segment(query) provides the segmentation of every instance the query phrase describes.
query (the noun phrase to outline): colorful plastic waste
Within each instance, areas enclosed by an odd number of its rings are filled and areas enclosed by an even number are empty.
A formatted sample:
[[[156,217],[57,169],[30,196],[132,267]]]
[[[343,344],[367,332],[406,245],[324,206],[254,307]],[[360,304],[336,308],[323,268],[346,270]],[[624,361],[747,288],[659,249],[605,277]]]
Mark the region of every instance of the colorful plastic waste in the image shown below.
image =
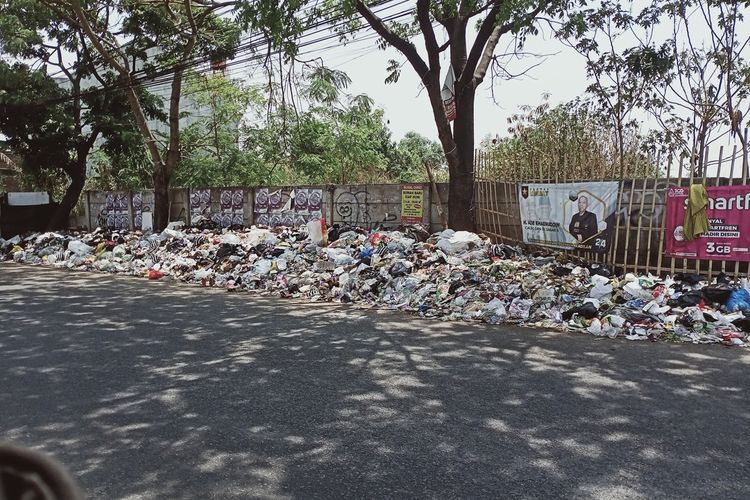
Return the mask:
[[[90,232],[35,233],[0,241],[0,260],[65,269],[113,273],[158,279],[165,277],[199,285],[290,298],[372,305],[444,320],[481,321],[492,324],[510,323],[575,331],[601,337],[721,344],[734,347],[747,345],[750,328],[750,288],[745,280],[734,282],[724,274],[711,281],[694,274],[679,274],[666,278],[628,274],[619,277],[605,264],[574,261],[562,254],[542,253],[526,254],[519,248],[494,243],[475,233],[447,230],[431,235],[420,227],[407,227],[400,231],[372,231],[337,225],[328,230],[321,219],[301,228],[256,227],[234,230],[211,230],[172,225],[160,233],[118,232],[100,229]]]

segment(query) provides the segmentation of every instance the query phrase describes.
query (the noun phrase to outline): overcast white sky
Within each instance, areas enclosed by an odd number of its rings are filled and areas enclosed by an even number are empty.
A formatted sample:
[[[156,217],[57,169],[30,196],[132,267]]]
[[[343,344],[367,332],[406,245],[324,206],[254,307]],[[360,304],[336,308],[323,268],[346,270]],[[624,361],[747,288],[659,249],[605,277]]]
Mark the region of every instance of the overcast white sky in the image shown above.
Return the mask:
[[[537,64],[526,74],[511,80],[492,80],[488,77],[477,92],[475,116],[475,135],[477,142],[489,135],[507,135],[507,117],[518,112],[521,105],[537,105],[542,102],[543,94],[548,94],[551,107],[584,95],[589,82],[586,75],[585,60],[581,55],[555,38],[547,27],[546,32],[528,39],[523,51],[547,56],[514,61],[508,69],[514,73],[520,73]],[[384,84],[389,59],[405,61],[404,57],[393,48],[379,50],[373,39],[324,50],[314,54],[321,56],[327,66],[345,71],[353,79],[349,92],[353,94],[365,93],[374,99],[377,106],[383,109],[395,139],[399,139],[407,132],[413,130],[437,141],[437,134],[426,93],[421,90],[419,79],[408,63],[404,65],[400,80],[394,84]],[[697,13],[690,29],[697,45],[702,43],[700,34],[703,27],[703,39],[708,40],[708,33],[701,15]],[[660,42],[672,37],[672,25],[667,22],[655,33],[655,40]],[[634,115],[642,120],[644,129],[654,128],[655,124],[643,111]],[[739,23],[740,40],[750,35],[750,22]],[[422,39],[418,36],[412,40],[425,58]],[[442,54],[442,80],[448,65],[447,52]],[[502,51],[513,39],[508,38],[499,42],[498,51]],[[639,10],[648,3],[643,0],[628,4]],[[441,30],[436,30],[440,42]],[[492,100],[493,89],[497,103]],[[728,138],[720,143],[728,144]]]
[[[392,47],[382,50],[377,47],[375,33],[367,29],[360,32],[353,42],[344,44],[328,41],[304,49],[301,59],[320,57],[328,67],[346,72],[353,81],[347,92],[354,95],[366,94],[373,98],[377,106],[383,109],[394,139],[400,139],[406,132],[414,131],[437,141],[437,133],[428,99],[415,72],[408,63],[404,64],[399,81],[394,84],[384,84],[389,59],[405,62],[405,57]],[[569,101],[582,94],[587,84],[584,58],[552,36],[548,28],[547,33],[528,39],[524,51],[536,54],[546,54],[548,57],[530,57],[514,61],[509,70],[515,73],[521,73],[538,64],[527,74],[512,80],[495,79],[494,88],[497,103],[492,100],[492,79],[488,76],[477,93],[475,112],[475,135],[478,142],[489,134],[506,135],[508,116],[517,112],[520,105],[538,105],[546,92],[550,95],[549,101],[552,106]],[[398,3],[394,7],[381,10],[377,14],[383,17],[402,11],[409,7]],[[441,55],[441,82],[445,77],[449,61],[447,51]],[[249,68],[240,68],[231,72],[234,78],[245,78],[254,71]],[[426,61],[422,35],[411,39]],[[513,41],[512,37],[501,39],[497,52],[504,51]],[[435,27],[440,44],[445,40],[442,28]],[[263,84],[266,80],[258,80],[257,76],[251,80]]]
[[[549,92],[551,105],[568,101],[583,93],[587,85],[584,59],[573,50],[554,38],[540,36],[529,40],[525,50],[536,53],[555,54],[543,59],[531,58],[512,62],[512,72],[521,72],[540,62],[539,66],[532,68],[528,74],[512,80],[496,80],[494,86],[496,104],[491,97],[492,80],[488,77],[477,92],[476,107],[476,139],[480,140],[489,134],[506,135],[507,125],[506,119],[522,105],[536,105],[540,103],[544,94]],[[348,52],[348,46],[330,52],[323,57],[327,64],[347,72],[353,81],[349,91],[356,94],[367,93],[383,110],[396,140],[412,129],[437,141],[437,134],[426,92],[422,91],[419,78],[408,64],[403,67],[398,83],[384,85],[388,60],[395,59],[400,61],[404,59],[395,49],[377,50],[372,42],[364,42],[358,46],[362,51],[366,45],[373,50],[352,61],[357,53]],[[447,56],[445,52],[442,63],[443,79],[448,66]]]
[[[511,80],[493,80],[488,76],[477,92],[475,115],[475,137],[478,142],[488,135],[507,135],[507,117],[518,112],[521,105],[538,105],[547,93],[551,107],[583,95],[588,84],[584,58],[574,50],[556,39],[547,27],[541,34],[528,39],[524,51],[541,56],[514,61],[508,68],[512,73],[521,73],[531,68],[528,73]],[[405,61],[404,57],[393,48],[383,50],[377,49],[374,32],[365,29],[354,42],[346,45],[330,41],[311,46],[309,53],[303,55],[309,58],[320,56],[327,66],[345,71],[353,81],[347,92],[354,94],[368,94],[383,111],[396,140],[409,131],[414,131],[437,141],[437,134],[426,93],[422,91],[418,77],[408,63],[403,66],[400,80],[394,84],[384,84],[389,59]],[[241,66],[230,72],[233,78],[247,79],[255,64]],[[385,16],[410,8],[400,2],[378,13]],[[655,36],[655,40],[665,40],[671,36],[671,26],[667,22]],[[750,36],[750,22],[740,23],[741,38]],[[514,41],[509,37],[501,40],[497,51],[504,51]],[[643,129],[651,128],[653,124],[644,112],[636,115],[644,121]],[[442,55],[442,81],[448,65],[448,55],[446,51]],[[635,5],[634,9],[640,9],[648,3],[644,0],[636,0],[624,5]],[[424,58],[422,37],[418,36],[413,41]],[[705,22],[697,14],[695,26],[704,26]],[[443,35],[440,29],[436,29],[439,41]],[[700,28],[693,32],[700,40]],[[492,100],[493,89],[497,103]],[[705,31],[704,40],[709,32]]]

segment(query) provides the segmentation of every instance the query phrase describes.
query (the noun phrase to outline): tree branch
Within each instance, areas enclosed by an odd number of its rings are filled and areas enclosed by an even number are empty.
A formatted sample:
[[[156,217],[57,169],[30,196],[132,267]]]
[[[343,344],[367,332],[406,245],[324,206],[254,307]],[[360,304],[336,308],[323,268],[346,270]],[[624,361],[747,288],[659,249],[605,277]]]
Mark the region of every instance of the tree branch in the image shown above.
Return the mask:
[[[85,36],[82,31],[77,30],[80,40],[85,59],[89,61],[89,68],[96,79],[103,87],[107,87],[107,84],[104,80],[99,74],[94,60],[90,52],[86,43]]]
[[[128,68],[118,62],[111,52],[105,48],[99,36],[94,32],[92,27],[89,22],[87,17],[80,4],[80,0],[71,0],[71,7],[76,17],[76,19],[80,27],[92,43],[103,58],[115,69],[122,75],[128,75]]]
[[[472,57],[479,53],[478,49],[475,54],[475,48],[478,48],[476,41],[472,48],[467,63],[465,73],[471,68],[470,64],[476,64],[476,68],[473,73],[474,84],[475,86],[482,82],[491,62],[494,51],[502,35],[511,31],[515,24],[511,22],[503,25],[498,25],[493,28],[483,47],[481,54],[481,58],[475,63]],[[530,21],[534,19],[546,6],[546,2],[542,1],[537,7],[527,14],[526,18]],[[468,82],[468,73],[467,75],[467,84]]]
[[[388,43],[401,52],[405,56],[417,73],[421,80],[425,83],[429,72],[429,68],[418,52],[416,48],[413,44],[397,35],[390,30],[379,17],[378,18],[366,4],[361,0],[357,0],[356,5],[356,9],[365,19],[372,28]]]
[[[458,163],[458,153],[449,122],[446,115],[440,91],[439,76],[439,59],[436,67],[438,72],[434,72],[435,68],[429,68],[417,51],[413,44],[390,31],[380,18],[376,16],[362,0],[357,0],[356,7],[358,11],[368,23],[383,39],[402,53],[407,59],[417,73],[428,92],[439,137],[444,151],[450,163]],[[439,56],[439,48],[435,40],[427,9],[427,21],[433,39],[432,50],[429,54],[431,61]],[[421,16],[420,23],[424,22],[425,11],[423,10]],[[426,39],[430,38],[430,34],[423,31]]]
[[[474,72],[484,51],[485,45],[495,30],[495,23],[497,16],[500,11],[500,5],[494,4],[487,17],[483,20],[473,45],[470,51],[463,69],[457,79],[456,86],[457,89],[462,89],[468,85],[474,76]],[[500,35],[497,34],[498,40]]]
[[[502,25],[496,25],[487,41],[482,54],[470,79],[468,77],[471,66],[468,61],[464,72],[467,76],[466,80],[468,84],[473,78],[473,85],[475,86],[482,82],[492,60],[495,49],[502,35],[510,31],[513,27],[513,23],[509,23]],[[473,53],[474,47],[471,48]],[[471,58],[471,53],[469,57]]]
[[[466,16],[466,18],[470,18],[475,16],[485,11],[491,7],[491,6],[497,2],[491,1],[473,11],[469,12]],[[461,12],[463,12],[463,9],[461,9]]]
[[[428,56],[429,66],[429,78],[439,85],[440,67],[440,61],[439,56],[440,52],[430,18],[429,9],[430,0],[417,0],[417,16],[421,31],[422,31]]]

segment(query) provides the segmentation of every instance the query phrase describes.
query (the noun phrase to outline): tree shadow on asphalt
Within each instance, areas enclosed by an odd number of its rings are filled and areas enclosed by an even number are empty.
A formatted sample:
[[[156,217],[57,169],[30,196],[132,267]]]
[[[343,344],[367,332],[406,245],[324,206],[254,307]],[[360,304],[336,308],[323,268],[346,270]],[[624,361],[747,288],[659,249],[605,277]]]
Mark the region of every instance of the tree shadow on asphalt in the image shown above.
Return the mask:
[[[712,346],[640,344],[524,329],[426,321],[398,313],[359,311],[343,305],[301,303],[137,279],[0,265],[0,363],[4,388],[0,393],[0,438],[47,450],[68,465],[92,498],[524,497],[586,498],[639,497],[750,497],[746,468],[750,411],[744,393],[750,359],[744,352]]]

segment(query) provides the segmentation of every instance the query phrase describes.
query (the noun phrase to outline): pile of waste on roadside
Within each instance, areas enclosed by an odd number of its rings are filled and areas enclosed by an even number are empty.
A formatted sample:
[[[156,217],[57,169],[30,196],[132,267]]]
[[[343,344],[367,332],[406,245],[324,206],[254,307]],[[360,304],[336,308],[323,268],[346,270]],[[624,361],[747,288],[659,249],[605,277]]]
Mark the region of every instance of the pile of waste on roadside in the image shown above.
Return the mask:
[[[601,337],[623,337],[630,340],[662,340],[744,346],[750,341],[750,286],[747,279],[732,281],[722,274],[710,282],[695,274],[678,274],[667,279],[629,274],[616,277],[606,265],[571,262],[561,255],[524,253],[516,247],[497,245],[471,232],[446,230],[432,235],[418,227],[397,231],[369,231],[356,228],[331,228],[327,237],[313,225],[308,229],[254,227],[234,230],[167,229],[160,233],[116,232],[99,229],[92,232],[40,233],[0,241],[0,260],[70,269],[96,271],[160,279],[165,277],[191,283],[278,296],[364,304],[416,313],[422,316],[447,320],[478,320],[492,324],[511,323],[584,332]]]

